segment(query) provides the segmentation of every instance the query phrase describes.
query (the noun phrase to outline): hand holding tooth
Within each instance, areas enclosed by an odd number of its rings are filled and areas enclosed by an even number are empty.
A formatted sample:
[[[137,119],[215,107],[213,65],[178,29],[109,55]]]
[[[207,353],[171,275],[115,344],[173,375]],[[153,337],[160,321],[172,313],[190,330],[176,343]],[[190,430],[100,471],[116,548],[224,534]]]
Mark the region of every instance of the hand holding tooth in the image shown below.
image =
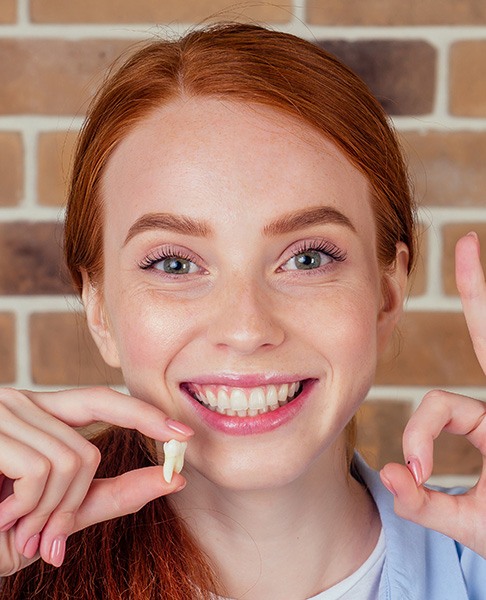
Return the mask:
[[[172,439],[163,444],[164,456],[163,474],[166,482],[171,483],[174,471],[179,474],[182,470],[184,462],[184,456],[187,446],[187,442],[182,442]]]

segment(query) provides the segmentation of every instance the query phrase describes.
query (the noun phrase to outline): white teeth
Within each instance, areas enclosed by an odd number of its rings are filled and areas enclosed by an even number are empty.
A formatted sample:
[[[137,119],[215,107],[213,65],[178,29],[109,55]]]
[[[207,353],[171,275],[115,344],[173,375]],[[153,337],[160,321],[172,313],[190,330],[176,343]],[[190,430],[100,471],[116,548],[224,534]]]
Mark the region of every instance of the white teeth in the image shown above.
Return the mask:
[[[259,387],[252,389],[249,399],[249,410],[258,410],[264,408],[266,404],[265,397],[265,393],[262,387]]]
[[[223,389],[224,390],[219,390],[217,394],[217,403],[218,409],[221,409],[226,410],[231,408],[231,406],[229,396],[227,392]]]
[[[187,447],[187,442],[183,442],[173,439],[163,444],[164,456],[163,475],[166,482],[171,483],[174,471],[180,473],[183,467],[185,451]]]
[[[267,391],[267,404],[269,408],[271,408],[277,405],[279,401],[278,396],[277,388],[273,385],[269,385]]]
[[[231,391],[230,400],[231,409],[237,411],[246,411],[248,408],[248,400],[246,394],[240,388],[236,388]]]
[[[211,407],[216,407],[218,404],[218,400],[216,396],[211,390],[207,390],[206,395],[207,403],[208,401]]]
[[[286,402],[289,397],[292,397],[289,393],[289,386],[288,384],[284,384],[279,387],[278,394],[278,403],[282,403]],[[295,384],[290,384],[293,385]]]
[[[301,381],[292,383],[274,384],[252,388],[246,388],[226,386],[192,384],[191,389],[192,394],[209,409],[228,416],[253,417],[276,409],[288,403],[301,390]]]

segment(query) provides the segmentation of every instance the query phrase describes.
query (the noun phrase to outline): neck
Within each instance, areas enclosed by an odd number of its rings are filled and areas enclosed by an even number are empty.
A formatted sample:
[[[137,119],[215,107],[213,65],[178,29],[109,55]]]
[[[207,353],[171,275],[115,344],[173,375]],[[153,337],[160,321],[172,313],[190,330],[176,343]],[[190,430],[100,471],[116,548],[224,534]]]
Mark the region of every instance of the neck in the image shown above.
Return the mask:
[[[308,598],[344,579],[356,570],[372,552],[379,535],[380,523],[374,502],[363,487],[326,455],[320,458],[298,479],[277,489],[235,491],[217,487],[188,466],[185,474],[189,483],[183,491],[171,497],[176,509],[186,521],[198,541],[213,563],[228,597],[236,598],[244,596],[247,600],[290,597],[298,599]]]

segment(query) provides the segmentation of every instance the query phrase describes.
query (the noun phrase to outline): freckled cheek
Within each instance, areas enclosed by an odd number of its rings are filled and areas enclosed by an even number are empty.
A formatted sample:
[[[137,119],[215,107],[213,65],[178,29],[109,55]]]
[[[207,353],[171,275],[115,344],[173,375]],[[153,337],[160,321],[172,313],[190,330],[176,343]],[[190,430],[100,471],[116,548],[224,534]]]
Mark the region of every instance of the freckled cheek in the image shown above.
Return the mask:
[[[120,355],[122,370],[133,373],[134,367],[141,372],[155,368],[159,371],[164,370],[167,365],[187,341],[190,336],[189,331],[193,326],[190,318],[183,306],[171,302],[163,303],[158,302],[156,306],[145,304],[121,306],[118,314],[122,317],[116,320],[115,335]]]

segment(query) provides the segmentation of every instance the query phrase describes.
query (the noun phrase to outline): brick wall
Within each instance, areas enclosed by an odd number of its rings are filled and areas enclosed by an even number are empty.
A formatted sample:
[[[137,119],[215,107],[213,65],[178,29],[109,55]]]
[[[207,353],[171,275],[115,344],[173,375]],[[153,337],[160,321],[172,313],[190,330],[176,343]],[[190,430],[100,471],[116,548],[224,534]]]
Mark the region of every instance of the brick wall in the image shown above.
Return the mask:
[[[422,253],[398,341],[380,366],[377,383],[360,415],[360,447],[376,466],[391,458],[400,460],[400,433],[412,409],[430,387],[443,387],[486,399],[486,381],[471,350],[453,279],[453,247],[458,236],[474,227],[482,239],[484,264],[486,260],[486,9],[485,0],[410,0],[274,0],[270,3],[236,3],[232,0],[87,0],[78,3],[64,0],[1,0],[0,13],[0,383],[41,390],[96,383],[121,384],[120,375],[102,364],[86,330],[60,260],[61,230],[65,185],[74,138],[88,101],[109,62],[135,41],[155,34],[169,24],[169,31],[183,31],[186,27],[222,10],[226,17],[260,21],[315,41],[334,52],[364,77],[389,112],[401,134],[412,172],[420,207]],[[480,469],[480,457],[461,439],[442,435],[437,442],[435,473],[445,481],[470,479]]]

